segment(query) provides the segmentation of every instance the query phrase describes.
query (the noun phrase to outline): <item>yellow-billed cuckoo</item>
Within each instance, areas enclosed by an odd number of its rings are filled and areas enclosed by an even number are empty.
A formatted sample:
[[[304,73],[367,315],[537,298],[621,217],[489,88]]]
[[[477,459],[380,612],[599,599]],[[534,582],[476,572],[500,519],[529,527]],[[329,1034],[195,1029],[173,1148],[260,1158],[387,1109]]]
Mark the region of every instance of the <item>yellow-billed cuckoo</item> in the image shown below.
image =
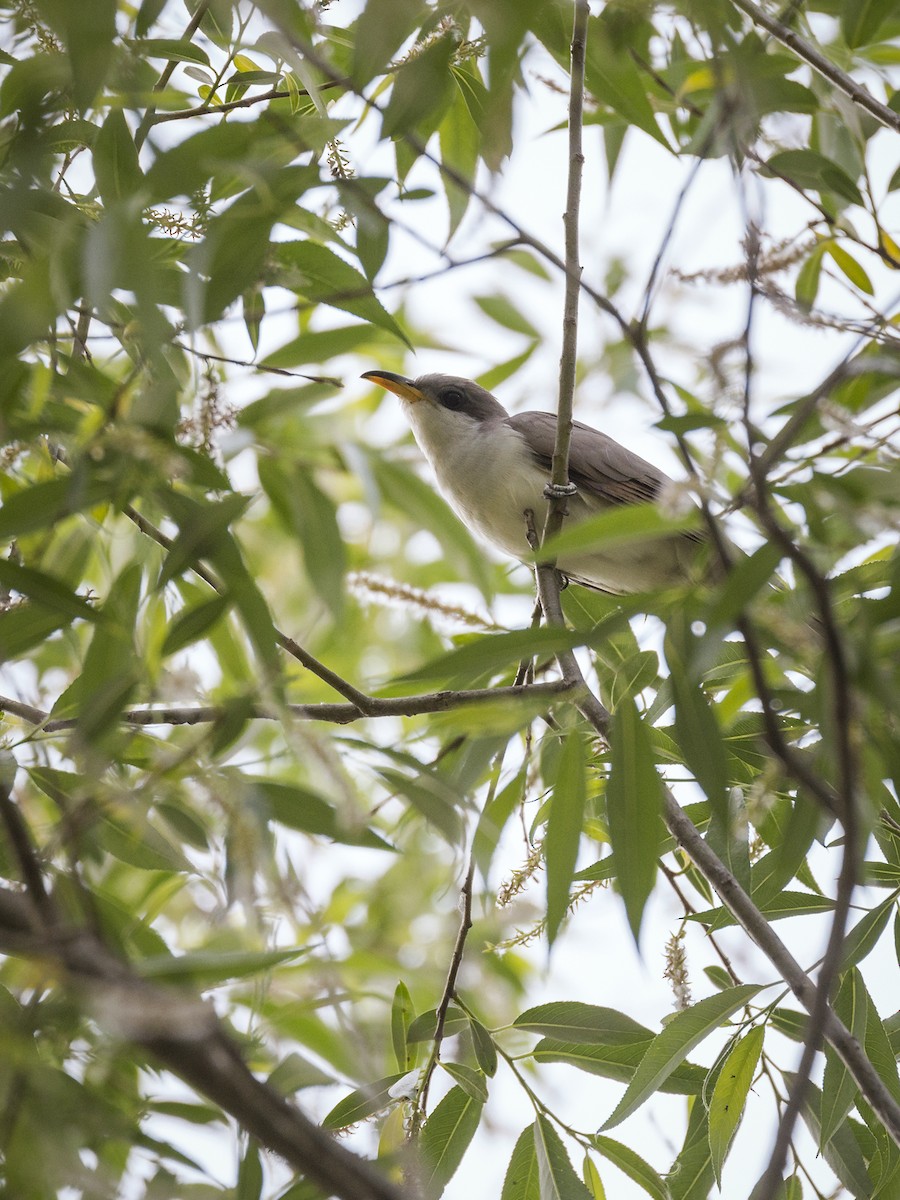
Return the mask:
[[[415,380],[377,369],[362,376],[401,397],[418,444],[433,468],[440,490],[463,522],[510,556],[524,559],[530,552],[526,534],[525,510],[532,510],[537,530],[542,531],[548,503],[544,490],[549,481],[557,418],[549,412],[525,412],[511,416],[492,394],[473,381],[441,374],[424,375]],[[603,433],[579,422],[573,422],[568,475],[578,491],[568,499],[568,521],[578,521],[617,506],[655,501],[671,480],[662,472]],[[571,580],[616,595],[642,591],[685,580],[696,556],[696,535],[670,535],[609,545],[600,551],[561,558],[556,565]]]

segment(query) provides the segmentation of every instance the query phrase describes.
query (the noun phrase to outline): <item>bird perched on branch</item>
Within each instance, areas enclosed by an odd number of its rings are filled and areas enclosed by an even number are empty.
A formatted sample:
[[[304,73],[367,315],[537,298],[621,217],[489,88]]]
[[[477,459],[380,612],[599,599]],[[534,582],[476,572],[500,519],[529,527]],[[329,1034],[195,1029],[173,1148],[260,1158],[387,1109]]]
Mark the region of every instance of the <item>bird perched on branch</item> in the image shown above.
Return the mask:
[[[546,412],[525,412],[510,416],[498,400],[474,381],[441,374],[430,374],[414,379],[375,369],[362,376],[401,397],[417,442],[433,468],[440,491],[463,522],[506,554],[523,560],[530,555],[525,512],[531,510],[538,533],[543,529],[548,503],[544,490],[549,482],[556,431],[556,415]],[[577,491],[567,499],[568,513],[565,527],[605,511],[658,501],[666,488],[676,486],[668,476],[603,433],[579,422],[573,422],[568,474]],[[693,531],[610,541],[595,550],[561,555],[556,566],[573,581],[612,594],[640,592],[690,579],[701,538]]]

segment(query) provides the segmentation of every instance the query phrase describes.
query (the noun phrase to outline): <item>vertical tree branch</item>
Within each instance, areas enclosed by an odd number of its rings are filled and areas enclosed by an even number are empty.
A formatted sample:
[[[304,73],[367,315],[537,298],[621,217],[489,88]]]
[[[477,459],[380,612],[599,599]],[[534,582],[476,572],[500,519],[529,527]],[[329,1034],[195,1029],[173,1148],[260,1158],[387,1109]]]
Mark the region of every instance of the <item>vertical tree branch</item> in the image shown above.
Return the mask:
[[[565,244],[565,290],[556,437],[552,461],[551,481],[545,493],[550,500],[542,541],[559,532],[567,511],[566,500],[575,490],[569,479],[568,468],[577,359],[577,337],[581,271],[579,245],[579,218],[584,156],[582,146],[582,132],[586,41],[589,12],[587,0],[575,0],[570,59],[570,84],[568,122],[568,177],[566,207],[564,218]]]

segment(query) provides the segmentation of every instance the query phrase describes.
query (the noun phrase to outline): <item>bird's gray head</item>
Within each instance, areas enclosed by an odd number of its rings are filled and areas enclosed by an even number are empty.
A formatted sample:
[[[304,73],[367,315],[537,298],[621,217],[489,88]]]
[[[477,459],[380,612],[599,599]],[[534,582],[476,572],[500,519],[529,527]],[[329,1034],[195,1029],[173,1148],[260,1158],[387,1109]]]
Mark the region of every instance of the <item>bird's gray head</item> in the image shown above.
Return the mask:
[[[425,402],[451,412],[459,413],[477,423],[507,417],[507,412],[491,393],[473,381],[443,374],[427,374],[413,380],[390,372],[380,371],[370,371],[361,376],[376,383],[399,396],[409,404]]]

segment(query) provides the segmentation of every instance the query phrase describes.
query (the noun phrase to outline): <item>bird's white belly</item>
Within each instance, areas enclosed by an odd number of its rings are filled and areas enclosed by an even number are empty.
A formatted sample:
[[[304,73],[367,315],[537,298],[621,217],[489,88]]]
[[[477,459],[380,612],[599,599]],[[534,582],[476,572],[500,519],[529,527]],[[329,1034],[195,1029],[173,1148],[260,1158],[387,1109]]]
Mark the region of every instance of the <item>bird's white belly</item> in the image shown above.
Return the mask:
[[[445,425],[433,428],[426,403],[411,405],[410,419],[418,442],[432,466],[440,490],[463,523],[511,557],[524,558],[530,554],[525,513],[531,509],[538,534],[542,532],[549,504],[543,492],[550,476],[535,464],[522,434],[504,425],[493,425],[488,438],[468,421],[461,422],[450,439]],[[558,568],[575,579],[613,593],[625,593],[648,590],[683,577],[676,540],[670,539],[618,544],[601,552],[560,558]],[[601,498],[578,494],[568,501],[568,521],[582,520],[609,507]]]

